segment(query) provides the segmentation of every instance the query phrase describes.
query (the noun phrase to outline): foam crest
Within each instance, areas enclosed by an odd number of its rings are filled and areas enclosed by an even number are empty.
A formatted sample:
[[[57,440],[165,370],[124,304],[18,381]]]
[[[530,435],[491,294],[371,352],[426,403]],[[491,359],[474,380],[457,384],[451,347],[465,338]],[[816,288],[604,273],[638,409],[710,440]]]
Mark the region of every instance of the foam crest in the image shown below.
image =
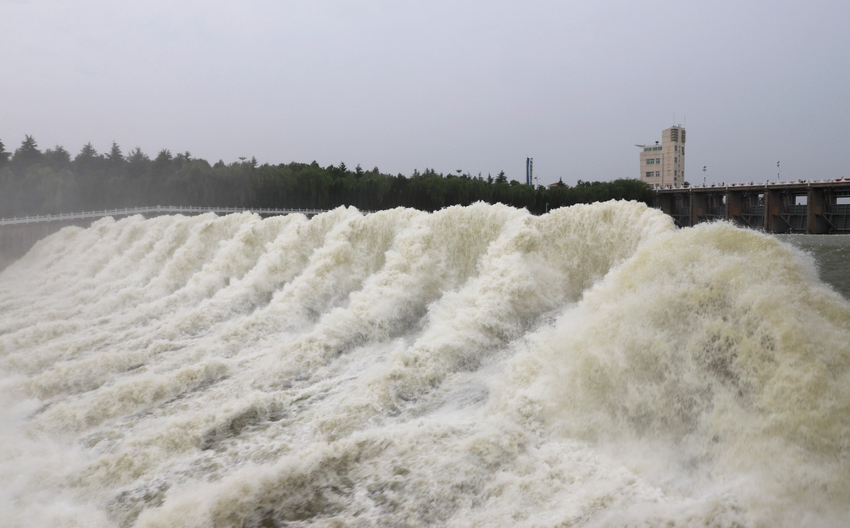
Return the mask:
[[[741,491],[750,508],[764,507],[764,495],[783,496],[784,505],[764,514],[774,523],[800,524],[814,510],[827,523],[850,491],[848,472],[832,470],[834,463],[847,467],[850,404],[850,305],[815,279],[813,264],[800,253],[768,236],[717,223],[654,238],[588,292],[579,305],[564,312],[553,329],[536,336],[534,355],[525,355],[515,367],[516,384],[511,397],[522,394],[545,409],[551,427],[561,435],[599,443],[630,454],[624,457],[629,465],[653,473],[652,478],[662,483],[678,472],[692,475],[677,482],[685,488],[700,479],[703,490],[735,478],[751,480]]]

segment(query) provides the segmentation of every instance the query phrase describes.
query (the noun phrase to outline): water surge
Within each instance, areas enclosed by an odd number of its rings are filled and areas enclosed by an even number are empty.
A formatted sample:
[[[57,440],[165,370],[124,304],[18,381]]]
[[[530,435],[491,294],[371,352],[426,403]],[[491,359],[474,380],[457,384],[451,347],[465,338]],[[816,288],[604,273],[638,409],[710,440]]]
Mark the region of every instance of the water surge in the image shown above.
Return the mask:
[[[10,527],[561,526],[845,526],[850,509],[850,303],[820,280],[813,257],[774,237],[717,223],[676,231],[669,216],[631,201],[561,208],[541,217],[500,205],[477,204],[430,213],[399,209],[364,215],[349,207],[308,219],[300,215],[263,219],[254,215],[102,219],[88,229],[67,228],[38,243],[26,256],[0,273],[0,485],[0,525]]]

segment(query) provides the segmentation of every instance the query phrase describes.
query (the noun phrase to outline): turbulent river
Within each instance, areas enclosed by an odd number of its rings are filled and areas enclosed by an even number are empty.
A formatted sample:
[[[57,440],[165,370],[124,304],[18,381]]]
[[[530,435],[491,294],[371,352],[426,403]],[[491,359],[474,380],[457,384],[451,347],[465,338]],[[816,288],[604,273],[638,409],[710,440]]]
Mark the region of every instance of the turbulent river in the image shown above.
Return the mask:
[[[252,215],[102,219],[88,229],[67,228],[38,243],[25,257],[0,273],[0,527],[560,526],[565,527],[633,526],[706,527],[845,526],[850,522],[850,303],[847,299],[848,246],[838,238],[775,237],[718,223],[677,230],[669,217],[637,203],[611,202],[559,209],[541,217],[500,205],[453,207],[431,214],[403,208],[368,215],[344,207],[308,220],[299,214],[265,219]]]

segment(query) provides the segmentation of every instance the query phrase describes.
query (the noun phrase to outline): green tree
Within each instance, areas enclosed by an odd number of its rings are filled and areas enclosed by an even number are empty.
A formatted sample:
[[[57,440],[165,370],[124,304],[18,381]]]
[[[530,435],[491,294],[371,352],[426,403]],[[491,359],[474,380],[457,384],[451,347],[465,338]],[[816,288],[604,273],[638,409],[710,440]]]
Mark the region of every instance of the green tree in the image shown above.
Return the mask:
[[[495,178],[495,183],[507,183],[508,181],[504,171],[500,171],[498,174],[496,180]]]
[[[162,149],[153,161],[152,166],[154,177],[159,180],[163,180],[173,171],[174,159],[169,149]]]
[[[105,159],[114,167],[123,165],[124,159],[123,153],[120,148],[114,140],[109,153],[105,154]]]
[[[193,160],[190,152],[186,150],[186,152],[175,155],[173,161],[179,167]]]
[[[0,143],[0,168],[1,168],[7,164],[11,155],[12,154],[6,151],[5,152],[5,147],[1,140]]]
[[[42,153],[38,148],[37,141],[30,135],[25,135],[25,139],[19,148],[15,151],[11,161],[14,169],[22,176],[29,167],[41,161]]]
[[[158,167],[163,168],[169,165],[173,159],[173,157],[169,149],[162,149],[154,160],[154,162]]]
[[[24,195],[27,211],[37,213],[52,213],[73,210],[76,206],[76,183],[74,174],[68,169],[55,170],[48,166],[40,165],[28,171],[23,183],[24,187],[27,191]]]
[[[69,169],[71,165],[71,160],[69,152],[60,145],[56,145],[53,149],[46,149],[43,155],[44,163],[55,170]]]
[[[128,173],[131,178],[137,179],[148,172],[151,164],[150,158],[137,146],[134,150],[132,150],[126,158]]]
[[[89,174],[95,170],[101,158],[90,142],[87,142],[81,149],[73,161],[74,167],[78,174]]]

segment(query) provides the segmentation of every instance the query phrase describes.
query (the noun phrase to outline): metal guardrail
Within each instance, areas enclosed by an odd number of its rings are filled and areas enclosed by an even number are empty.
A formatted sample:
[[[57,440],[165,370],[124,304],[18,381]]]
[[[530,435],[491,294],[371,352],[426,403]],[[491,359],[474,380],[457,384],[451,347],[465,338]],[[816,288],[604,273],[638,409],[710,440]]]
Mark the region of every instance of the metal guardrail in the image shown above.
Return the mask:
[[[690,190],[701,191],[707,189],[712,190],[744,187],[755,188],[777,188],[785,186],[805,186],[809,187],[814,186],[837,185],[841,187],[850,186],[850,178],[835,178],[831,179],[811,179],[785,180],[779,181],[773,180],[769,180],[762,182],[757,182],[753,181],[749,182],[725,183],[727,182],[706,184],[693,184],[687,187],[678,185],[653,188],[652,191],[677,191]]]
[[[0,219],[0,226],[81,219],[98,218],[110,216],[125,216],[139,214],[200,214],[210,212],[229,214],[243,212],[251,212],[268,216],[298,213],[312,215],[323,213],[329,211],[320,209],[283,209],[261,208],[215,207],[189,206],[158,206],[151,206],[117,209],[41,215],[8,218]]]

